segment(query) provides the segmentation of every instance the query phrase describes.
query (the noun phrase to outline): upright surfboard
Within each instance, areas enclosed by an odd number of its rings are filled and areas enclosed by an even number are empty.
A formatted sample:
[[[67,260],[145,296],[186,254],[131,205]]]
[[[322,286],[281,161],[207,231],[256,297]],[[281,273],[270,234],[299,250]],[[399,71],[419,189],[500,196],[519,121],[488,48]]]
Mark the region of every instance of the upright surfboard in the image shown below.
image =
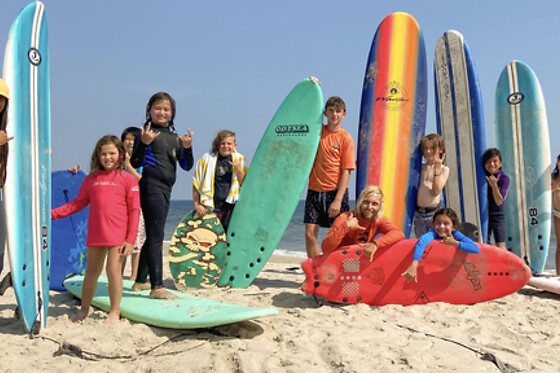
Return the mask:
[[[379,185],[384,193],[384,214],[409,236],[416,203],[416,197],[421,168],[421,151],[419,145],[425,131],[427,96],[427,70],[424,40],[417,21],[408,13],[396,12],[386,17],[378,27],[373,40],[367,63],[363,87],[358,139],[356,185],[356,197],[368,185]]]
[[[534,273],[539,273],[543,271],[548,253],[551,225],[550,158],[548,126],[544,100],[538,79],[530,67],[523,62],[514,60],[507,64],[498,80],[495,99],[495,136],[498,149],[502,152],[504,173],[510,177],[509,191],[505,204],[506,228],[506,247],[526,260]]]
[[[66,276],[70,274],[84,274],[86,267],[86,253],[87,249],[86,245],[89,210],[89,206],[79,212],[65,218],[56,220],[51,222],[52,227],[51,248],[51,271],[50,290],[65,291],[66,289],[63,285],[63,281]],[[52,172],[51,184],[52,186],[52,197],[51,202],[52,208],[58,207],[76,198],[80,189],[82,183],[86,176],[85,172],[79,171],[75,174],[66,170]]]
[[[38,1],[29,4],[19,13],[10,30],[5,53],[3,74],[10,90],[10,97],[7,131],[14,138],[10,143],[10,150],[7,166],[7,177],[4,189],[8,236],[8,244],[13,284],[22,317],[27,330],[35,333],[46,326],[46,322],[49,299],[50,253],[51,168],[50,95],[49,62],[47,27],[43,4]]]
[[[444,33],[437,42],[434,59],[436,115],[438,132],[443,136],[446,148],[445,164],[450,168],[450,174],[444,190],[446,205],[457,212],[461,221],[471,223],[478,227],[478,241],[486,242],[488,223],[488,206],[486,176],[481,160],[486,147],[482,97],[475,65],[469,48],[462,35],[458,31],[451,30]]]
[[[320,86],[309,79],[305,79],[296,85],[281,104],[265,131],[257,148],[242,186],[227,232],[228,248],[226,262],[218,285],[245,288],[251,284],[271,256],[287,227],[306,186],[319,143],[321,133],[323,98]]]
[[[363,255],[363,247],[358,245],[343,247],[327,255],[323,255],[303,261],[302,268],[306,277],[301,289],[305,292],[334,302],[347,304],[362,303],[380,306],[390,304],[410,305],[437,302],[445,302],[453,304],[472,304],[502,297],[517,291],[525,285],[531,277],[530,270],[520,258],[507,251],[485,244],[479,244],[480,254],[470,254],[435,240],[428,245],[419,264],[417,272],[417,281],[408,281],[402,275],[411,264],[416,239],[408,239],[378,250],[371,262],[368,255]]]
[[[205,328],[222,325],[278,314],[278,309],[270,307],[253,307],[230,304],[203,298],[173,290],[169,290],[179,298],[173,300],[149,299],[150,290],[136,292],[131,290],[133,282],[129,280],[123,280],[123,292],[121,302],[121,315],[133,321],[164,328],[183,329]],[[108,312],[110,308],[110,303],[107,276],[100,276],[92,302],[92,305]],[[74,276],[64,280],[64,286],[76,297],[81,298],[84,276]]]

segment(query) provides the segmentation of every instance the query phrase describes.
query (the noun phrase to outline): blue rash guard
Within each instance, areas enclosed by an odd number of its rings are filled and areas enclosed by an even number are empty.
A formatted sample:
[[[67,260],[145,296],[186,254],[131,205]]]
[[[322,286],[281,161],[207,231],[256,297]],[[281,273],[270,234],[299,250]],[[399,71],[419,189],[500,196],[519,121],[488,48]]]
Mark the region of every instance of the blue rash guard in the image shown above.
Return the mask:
[[[415,260],[419,262],[424,252],[426,247],[435,239],[442,239],[442,237],[438,236],[432,227],[432,229],[421,236],[416,244],[414,248],[413,260]],[[457,230],[453,230],[452,234],[455,240],[459,242],[459,246],[458,249],[470,253],[479,253],[480,249],[475,242]]]

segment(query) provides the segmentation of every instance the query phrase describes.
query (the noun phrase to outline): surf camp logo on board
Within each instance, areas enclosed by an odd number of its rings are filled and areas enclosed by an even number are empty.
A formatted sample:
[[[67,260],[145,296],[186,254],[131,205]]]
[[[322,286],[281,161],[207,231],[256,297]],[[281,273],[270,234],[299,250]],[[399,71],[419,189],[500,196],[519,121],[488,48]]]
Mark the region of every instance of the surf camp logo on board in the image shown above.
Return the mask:
[[[519,92],[515,92],[513,93],[512,93],[508,96],[507,101],[510,105],[516,105],[520,103],[524,100],[524,96],[523,93]]]
[[[385,86],[383,92],[375,98],[375,102],[385,102],[388,110],[399,110],[403,104],[409,101],[407,91],[399,82],[393,81],[389,85]]]
[[[279,136],[306,136],[309,132],[309,126],[305,124],[283,124],[275,127],[275,133]]]

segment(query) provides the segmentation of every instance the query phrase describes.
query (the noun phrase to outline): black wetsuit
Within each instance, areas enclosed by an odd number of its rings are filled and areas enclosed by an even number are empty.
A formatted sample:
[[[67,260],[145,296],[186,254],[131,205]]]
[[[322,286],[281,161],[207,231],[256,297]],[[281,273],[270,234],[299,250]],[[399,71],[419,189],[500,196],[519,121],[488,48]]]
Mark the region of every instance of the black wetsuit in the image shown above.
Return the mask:
[[[170,128],[152,124],[151,129],[160,133],[149,145],[145,145],[138,137],[131,159],[132,166],[136,168],[143,166],[142,177],[139,181],[141,206],[145,221],[146,239],[141,251],[136,282],[145,283],[149,274],[152,289],[163,287],[163,271],[162,250],[165,224],[168,214],[171,191],[176,179],[177,162],[186,172],[194,166],[192,148],[184,149],[176,133]]]

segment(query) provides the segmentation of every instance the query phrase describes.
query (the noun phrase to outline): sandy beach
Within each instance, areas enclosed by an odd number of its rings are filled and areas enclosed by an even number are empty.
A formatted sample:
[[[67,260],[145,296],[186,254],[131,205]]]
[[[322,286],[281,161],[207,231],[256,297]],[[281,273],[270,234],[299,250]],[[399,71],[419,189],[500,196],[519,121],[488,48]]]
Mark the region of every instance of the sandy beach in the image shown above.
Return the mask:
[[[557,372],[560,368],[560,327],[557,319],[560,312],[560,296],[526,287],[508,297],[472,306],[457,306],[440,303],[416,306],[385,306],[318,304],[313,297],[302,293],[299,288],[305,277],[299,266],[301,258],[273,256],[255,282],[248,289],[232,289],[194,290],[193,294],[237,304],[278,308],[279,315],[202,330],[171,330],[152,327],[123,319],[116,325],[107,326],[103,322],[107,314],[96,309],[80,326],[68,320],[80,302],[68,293],[51,292],[48,326],[39,336],[31,337],[25,332],[22,322],[14,318],[15,298],[12,288],[0,299],[0,372],[189,372],[409,372]],[[169,270],[165,264],[166,285],[172,286]]]

